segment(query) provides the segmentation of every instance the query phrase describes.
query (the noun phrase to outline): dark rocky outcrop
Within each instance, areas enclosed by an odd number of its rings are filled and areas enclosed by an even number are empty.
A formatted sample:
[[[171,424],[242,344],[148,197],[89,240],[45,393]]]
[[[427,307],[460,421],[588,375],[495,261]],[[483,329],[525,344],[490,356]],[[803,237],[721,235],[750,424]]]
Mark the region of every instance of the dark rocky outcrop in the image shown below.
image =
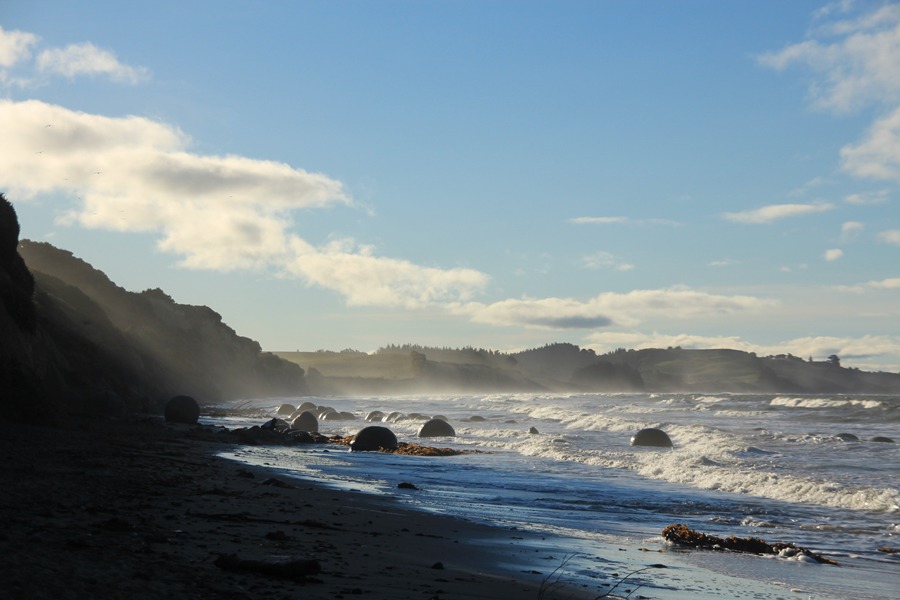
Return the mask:
[[[47,244],[18,240],[20,228],[13,206],[0,193],[0,419],[51,422],[68,414],[115,415],[139,411],[163,415],[164,403],[174,395],[190,395],[206,403],[239,397],[296,395],[304,390],[304,371],[296,365],[262,352],[257,342],[238,336],[215,312],[205,307],[179,305],[158,289],[136,294],[116,286],[101,272],[69,253]]]
[[[134,294],[117,286],[103,273],[70,253],[47,244],[23,240],[19,250],[38,281],[38,287],[48,286],[54,302],[80,334],[93,340],[102,347],[116,346],[126,354],[129,363],[141,370],[166,397],[178,394],[190,395],[205,403],[252,396],[274,396],[297,395],[304,391],[303,369],[263,351],[257,342],[239,335],[224,323],[220,315],[208,307],[179,304],[158,288]]]

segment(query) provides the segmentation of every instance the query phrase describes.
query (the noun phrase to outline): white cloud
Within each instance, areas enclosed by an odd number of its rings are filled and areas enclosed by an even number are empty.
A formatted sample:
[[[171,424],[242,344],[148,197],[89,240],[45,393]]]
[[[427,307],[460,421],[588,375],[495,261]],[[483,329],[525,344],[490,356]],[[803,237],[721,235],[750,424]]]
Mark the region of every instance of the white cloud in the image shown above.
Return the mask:
[[[759,208],[745,211],[724,213],[723,217],[730,221],[751,224],[763,224],[786,218],[829,211],[833,209],[834,205],[827,203],[815,203],[813,204],[780,204],[764,206]]]
[[[31,47],[38,42],[39,37],[31,33],[16,30],[12,31],[8,31],[0,27],[0,68],[6,69],[14,66],[20,62],[31,58]]]
[[[840,152],[842,163],[842,169],[858,177],[900,182],[900,107],[886,116],[875,121],[866,134],[863,140],[856,144],[844,146]]]
[[[740,263],[734,259],[726,258],[727,259],[714,260],[707,263],[708,266],[716,268],[722,268],[734,265]]]
[[[881,232],[877,235],[879,241],[890,244],[900,246],[900,229],[893,230],[889,230]]]
[[[119,62],[114,53],[97,47],[89,42],[78,44],[71,44],[61,49],[57,48],[46,50],[40,53],[37,59],[37,67],[40,72],[62,75],[71,79],[83,75],[106,75],[116,81],[135,84],[145,80],[150,76],[146,68],[129,66]]]
[[[850,194],[844,197],[844,201],[850,204],[861,205],[873,205],[886,203],[889,199],[889,193],[886,189],[873,192],[867,192]]]
[[[592,269],[611,269],[619,271],[628,271],[633,269],[634,265],[623,261],[612,253],[602,251],[583,257],[582,262],[585,268]]]
[[[586,301],[581,301],[569,298],[511,299],[490,304],[468,303],[459,305],[455,312],[468,315],[476,322],[498,325],[521,325],[537,327],[565,329],[570,328],[591,329],[615,324],[633,326],[648,318],[686,319],[701,316],[708,318],[760,311],[773,306],[774,302],[749,296],[729,296],[717,295],[681,287],[667,289],[651,290],[636,290],[626,293],[603,293]]]
[[[422,308],[431,304],[468,300],[488,283],[488,276],[476,270],[459,268],[447,270],[420,266],[405,260],[373,256],[372,247],[358,247],[350,240],[338,240],[318,249],[295,237],[291,241],[292,257],[285,265],[285,272],[302,278],[310,283],[339,292],[351,306],[399,306],[407,308]]]
[[[863,223],[855,221],[849,221],[842,224],[840,238],[841,242],[846,243],[854,240],[858,237],[865,227]]]
[[[159,249],[182,256],[181,264],[188,268],[223,270],[243,268],[268,269],[343,293],[349,304],[420,306],[429,302],[466,300],[485,285],[488,277],[474,270],[426,268],[406,261],[375,256],[372,249],[341,241],[317,249],[291,232],[293,214],[300,210],[352,204],[341,183],[321,174],[312,173],[281,163],[236,156],[205,156],[189,152],[190,138],[174,127],[142,117],[108,117],[78,112],[38,101],[15,102],[0,99],[0,129],[5,137],[0,149],[0,183],[14,202],[57,191],[81,199],[62,219],[65,223],[96,229],[157,233]]]
[[[823,257],[827,262],[833,262],[838,260],[843,257],[844,253],[842,249],[829,249],[824,252]]]
[[[842,112],[853,110],[874,103],[893,103],[900,100],[900,5],[887,4],[858,18],[832,22],[815,29],[813,33],[821,39],[809,39],[786,47],[779,51],[766,53],[758,57],[759,62],[780,72],[799,63],[821,76],[811,84],[809,90],[814,103],[819,107]]]
[[[871,281],[867,283],[868,286],[873,288],[880,289],[900,289],[900,278],[889,278],[878,281]]]
[[[626,217],[578,217],[570,219],[570,222],[577,224],[601,224],[622,223],[628,220]]]

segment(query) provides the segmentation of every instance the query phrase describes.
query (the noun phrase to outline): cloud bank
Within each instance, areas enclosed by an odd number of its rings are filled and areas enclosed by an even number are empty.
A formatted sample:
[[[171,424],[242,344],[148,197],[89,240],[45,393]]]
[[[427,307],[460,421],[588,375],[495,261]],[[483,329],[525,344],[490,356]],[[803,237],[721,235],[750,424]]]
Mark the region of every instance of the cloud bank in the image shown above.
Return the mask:
[[[456,313],[468,315],[475,322],[501,326],[522,325],[540,328],[575,329],[593,329],[615,325],[634,326],[648,318],[663,318],[675,320],[703,317],[727,316],[742,313],[757,313],[775,305],[773,301],[742,295],[726,296],[680,287],[654,290],[636,290],[626,293],[603,293],[586,301],[567,298],[521,299],[509,299],[489,304],[469,303],[456,307]]]
[[[271,269],[344,294],[349,304],[419,307],[430,303],[467,300],[487,284],[488,276],[470,269],[440,269],[416,265],[408,261],[375,256],[371,248],[358,247],[351,241],[316,248],[290,231],[297,211],[354,204],[340,182],[318,173],[311,173],[283,163],[232,156],[207,156],[190,152],[190,138],[175,127],[141,117],[108,117],[79,112],[34,100],[19,102],[0,100],[0,128],[4,133],[4,143],[0,148],[0,182],[14,199],[28,199],[40,194],[61,193],[77,198],[76,206],[63,215],[62,222],[92,229],[157,233],[159,250],[179,255],[183,267],[224,271],[236,269]]]

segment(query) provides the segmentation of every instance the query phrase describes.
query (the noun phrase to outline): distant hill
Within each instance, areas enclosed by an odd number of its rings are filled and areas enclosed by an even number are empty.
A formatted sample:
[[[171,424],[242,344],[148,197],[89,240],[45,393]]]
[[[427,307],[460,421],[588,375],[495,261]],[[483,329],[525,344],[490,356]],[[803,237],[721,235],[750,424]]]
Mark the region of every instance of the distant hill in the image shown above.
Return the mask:
[[[851,393],[900,394],[900,374],[867,372],[840,366],[839,361],[811,362],[788,355],[759,357],[752,353],[728,349],[667,349],[621,350],[602,355],[571,344],[559,343],[515,353],[507,354],[489,350],[464,348],[458,350],[410,345],[385,347],[371,355],[355,351],[294,353],[282,352],[275,353],[309,370],[310,392],[321,394],[359,393],[410,393],[426,391],[467,392],[529,391],[646,392],[720,392]]]

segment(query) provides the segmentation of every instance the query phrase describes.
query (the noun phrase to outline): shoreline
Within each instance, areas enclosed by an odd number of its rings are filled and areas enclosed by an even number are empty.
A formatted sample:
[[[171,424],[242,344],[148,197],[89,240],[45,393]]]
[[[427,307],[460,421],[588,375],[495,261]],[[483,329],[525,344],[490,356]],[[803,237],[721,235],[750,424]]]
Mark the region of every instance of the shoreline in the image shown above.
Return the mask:
[[[275,476],[265,467],[252,467],[215,455],[235,445],[214,441],[194,427],[174,426],[150,417],[139,419],[93,421],[73,419],[60,428],[0,422],[0,472],[8,483],[0,509],[0,545],[4,558],[0,563],[0,598],[170,597],[215,598],[357,597],[402,599],[595,598],[605,590],[562,581],[542,593],[541,587],[564,559],[531,534],[405,508],[392,498],[333,488],[311,480]],[[292,560],[315,560],[321,572],[301,577],[272,576],[260,572],[224,570],[215,564],[221,555],[270,565]]]

